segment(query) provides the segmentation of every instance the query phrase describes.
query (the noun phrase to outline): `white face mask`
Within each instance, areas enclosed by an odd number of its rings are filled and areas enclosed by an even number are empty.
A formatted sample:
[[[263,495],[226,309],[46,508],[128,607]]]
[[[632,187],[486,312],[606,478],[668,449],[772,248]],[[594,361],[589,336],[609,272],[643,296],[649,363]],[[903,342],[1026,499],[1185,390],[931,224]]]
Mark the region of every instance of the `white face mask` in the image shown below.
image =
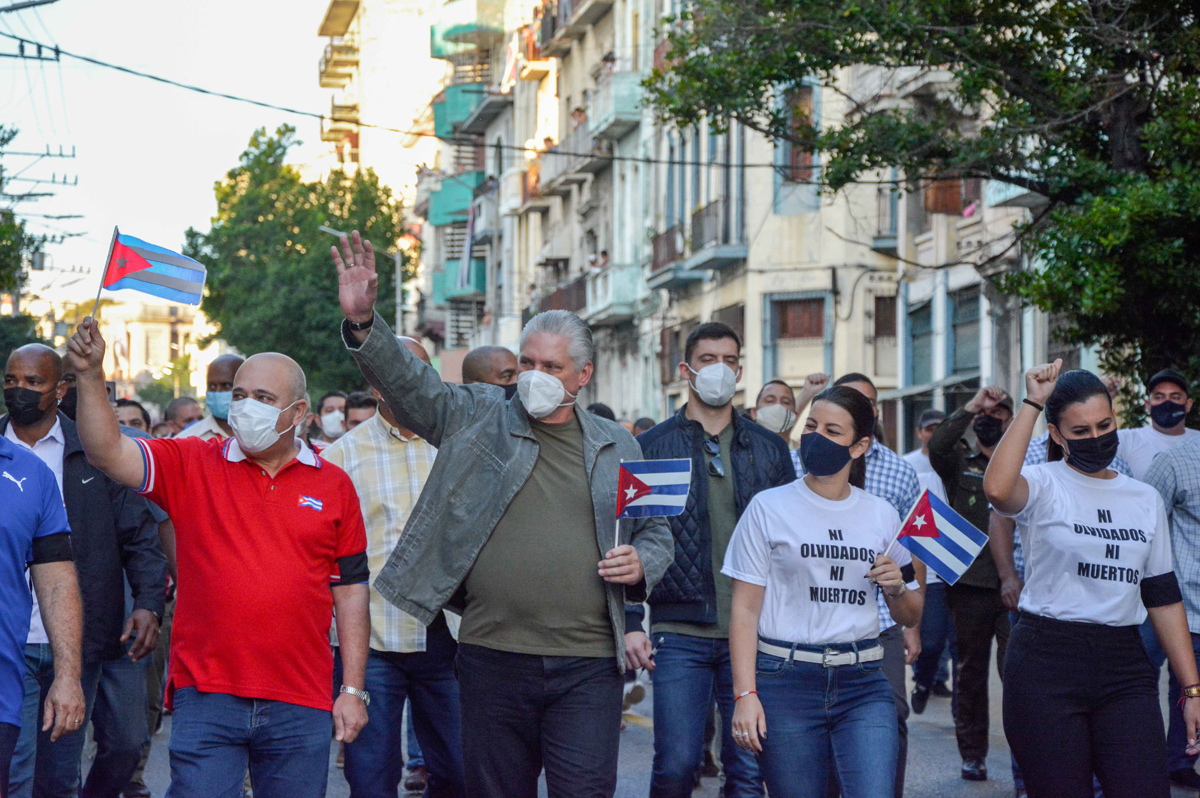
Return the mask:
[[[320,416],[320,424],[322,431],[326,437],[335,439],[341,436],[345,431],[343,424],[345,417],[341,410],[333,410]]]
[[[537,370],[527,370],[518,375],[517,388],[523,407],[529,415],[535,418],[542,418],[552,413],[558,408],[574,404],[576,397],[567,392],[562,382],[556,377],[545,372]]]
[[[724,363],[714,363],[701,368],[698,372],[685,365],[691,373],[695,375],[695,379],[691,384],[700,400],[707,405],[716,408],[723,407],[730,402],[736,390],[737,373]]]
[[[797,420],[797,415],[784,405],[776,403],[764,407],[756,411],[756,422],[773,433],[782,433],[792,428]]]
[[[258,453],[267,449],[280,439],[281,433],[276,431],[276,425],[282,412],[294,406],[296,401],[281,410],[251,398],[246,398],[232,402],[230,409],[228,421],[242,450],[248,453]]]

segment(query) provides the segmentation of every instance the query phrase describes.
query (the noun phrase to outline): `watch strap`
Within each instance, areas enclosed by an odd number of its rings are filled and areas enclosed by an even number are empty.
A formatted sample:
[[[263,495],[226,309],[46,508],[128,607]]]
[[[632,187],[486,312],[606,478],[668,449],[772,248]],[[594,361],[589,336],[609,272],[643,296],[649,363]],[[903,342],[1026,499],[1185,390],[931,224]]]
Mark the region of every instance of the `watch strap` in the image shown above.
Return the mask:
[[[345,685],[341,685],[339,692],[342,693],[346,693],[354,696],[362,700],[366,706],[369,706],[370,700],[369,692]]]

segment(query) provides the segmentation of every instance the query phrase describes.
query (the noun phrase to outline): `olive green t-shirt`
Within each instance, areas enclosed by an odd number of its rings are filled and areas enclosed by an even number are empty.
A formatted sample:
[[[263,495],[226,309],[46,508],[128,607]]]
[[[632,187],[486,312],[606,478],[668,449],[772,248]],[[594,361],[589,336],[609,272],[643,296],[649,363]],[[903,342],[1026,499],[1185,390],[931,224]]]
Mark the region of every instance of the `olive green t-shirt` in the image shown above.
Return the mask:
[[[714,476],[709,465],[715,457],[706,451],[705,455],[708,492],[707,507],[712,543],[712,561],[716,600],[717,620],[716,624],[698,624],[679,622],[653,623],[652,633],[668,632],[712,639],[728,639],[732,594],[732,580],[721,572],[724,556],[737,523],[736,502],[731,464],[731,446],[734,428],[730,423],[718,435],[720,458],[725,473],[724,477]]]
[[[615,646],[604,581],[598,576],[599,550],[591,491],[586,472],[582,429],[576,416],[568,424],[550,425],[531,420],[532,431],[540,449],[532,474],[513,499],[480,552],[465,581],[466,602],[459,634],[459,642],[505,651],[546,656],[615,657]]]

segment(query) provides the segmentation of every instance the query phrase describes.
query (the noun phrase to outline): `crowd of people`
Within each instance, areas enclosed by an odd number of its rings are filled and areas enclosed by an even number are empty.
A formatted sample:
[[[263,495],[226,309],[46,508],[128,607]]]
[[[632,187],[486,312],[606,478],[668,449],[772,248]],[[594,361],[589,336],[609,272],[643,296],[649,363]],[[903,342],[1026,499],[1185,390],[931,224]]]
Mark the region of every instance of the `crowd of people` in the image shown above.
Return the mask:
[[[209,365],[204,406],[187,397],[169,402],[158,424],[138,401],[110,398],[103,370],[105,343],[92,319],[81,324],[62,354],[35,343],[8,354],[0,430],[0,698],[0,796],[149,796],[142,775],[161,716],[172,712],[170,798],[324,796],[332,737],[353,796],[396,796],[401,786],[435,798],[536,796],[541,776],[551,797],[613,796],[623,713],[653,685],[654,757],[649,792],[654,798],[689,796],[718,750],[725,797],[880,798],[905,794],[909,712],[924,713],[932,697],[950,696],[963,780],[986,780],[992,651],[1004,682],[1003,715],[1017,797],[1168,796],[1171,783],[1200,788],[1194,765],[1200,746],[1200,437],[1186,426],[1192,381],[1170,369],[1146,382],[1148,427],[1118,430],[1109,386],[1091,373],[1050,364],[1029,371],[1020,403],[991,385],[950,414],[929,409],[916,420],[920,448],[902,457],[886,445],[875,386],[865,374],[809,375],[798,389],[770,379],[744,414],[734,407],[743,348],[735,330],[718,322],[697,325],[687,337],[678,376],[689,384],[687,403],[668,419],[617,419],[607,406],[575,404],[594,377],[591,331],[576,314],[548,310],[525,324],[518,351],[482,346],[463,359],[461,385],[443,381],[419,341],[394,334],[377,314],[373,250],[355,234],[332,251],[344,320],[339,335],[370,388],[309,398],[304,370],[284,354],[222,355]],[[903,521],[926,490],[988,535],[988,545],[952,585],[895,542]],[[692,465],[686,502],[678,516],[617,519],[621,462],[688,459]],[[1158,678],[1163,662],[1171,664],[1168,731],[1159,712]],[[91,727],[96,750],[84,775],[84,727]]]

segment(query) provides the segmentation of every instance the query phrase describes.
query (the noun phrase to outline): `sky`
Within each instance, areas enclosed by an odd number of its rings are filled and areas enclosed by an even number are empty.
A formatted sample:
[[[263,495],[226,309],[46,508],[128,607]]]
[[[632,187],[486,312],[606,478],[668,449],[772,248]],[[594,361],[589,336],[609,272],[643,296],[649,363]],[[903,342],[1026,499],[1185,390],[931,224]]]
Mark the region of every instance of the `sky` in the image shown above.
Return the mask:
[[[322,152],[318,120],[203,95],[63,57],[60,64],[0,57],[0,124],[21,129],[9,150],[76,149],[76,159],[44,159],[31,166],[32,158],[5,156],[0,162],[8,176],[28,166],[22,177],[78,176],[78,186],[52,187],[13,182],[4,191],[49,190],[56,196],[19,203],[18,214],[83,214],[82,220],[27,219],[34,233],[81,232],[85,235],[46,247],[54,270],[93,269],[88,281],[60,270],[33,275],[28,289],[62,288],[97,281],[115,224],[124,232],[168,248],[181,249],[189,225],[206,231],[216,209],[213,186],[233,167],[255,128],[291,123],[304,143],[288,159],[301,164]],[[324,41],[316,34],[329,0],[203,0],[60,0],[48,6],[0,14],[0,30],[43,42],[56,43],[66,50],[206,88],[318,113],[328,109],[331,90],[319,88],[317,69]],[[16,42],[0,38],[0,52],[16,53]]]

